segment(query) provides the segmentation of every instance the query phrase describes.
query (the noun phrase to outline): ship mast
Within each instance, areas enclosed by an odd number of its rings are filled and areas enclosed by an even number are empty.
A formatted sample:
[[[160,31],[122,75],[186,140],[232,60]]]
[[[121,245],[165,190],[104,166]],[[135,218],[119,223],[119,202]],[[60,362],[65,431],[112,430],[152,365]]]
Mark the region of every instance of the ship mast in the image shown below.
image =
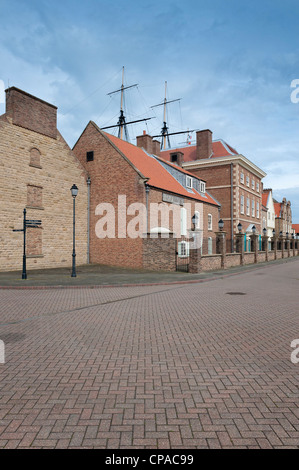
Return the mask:
[[[168,102],[167,97],[167,81],[165,81],[165,97],[163,103],[158,104],[150,107],[152,108],[162,106],[164,107],[163,120],[163,126],[161,130],[161,134],[157,136],[152,136],[155,137],[162,137],[161,145],[161,149],[166,149],[166,139],[168,143],[169,148],[170,147],[170,143],[169,136],[168,129],[166,121],[166,114],[167,104],[178,101],[180,101],[180,99],[169,100]]]
[[[138,85],[139,84],[135,84],[128,86],[124,87],[124,66],[122,69],[122,83],[121,88],[115,91],[108,93],[108,95],[112,95],[112,94],[120,92],[121,93],[120,108],[120,114],[118,122],[116,125],[110,126],[102,127],[102,129],[107,129],[117,127],[119,128],[118,133],[118,137],[122,139],[123,141],[124,137],[124,133],[127,141],[129,140],[128,132],[127,129],[127,125],[132,124],[137,122],[146,121],[152,118],[146,118],[138,120],[127,122],[125,117],[124,114],[123,106],[124,102],[124,90],[129,89],[127,88],[137,87]]]

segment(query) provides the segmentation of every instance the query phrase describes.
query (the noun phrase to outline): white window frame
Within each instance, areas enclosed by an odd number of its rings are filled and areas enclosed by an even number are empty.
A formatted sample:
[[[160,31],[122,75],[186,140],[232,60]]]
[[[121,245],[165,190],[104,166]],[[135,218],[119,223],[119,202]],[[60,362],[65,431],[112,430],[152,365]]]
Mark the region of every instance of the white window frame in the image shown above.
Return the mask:
[[[188,189],[192,189],[193,187],[193,180],[191,176],[186,175],[186,186]]]
[[[256,218],[260,219],[259,218],[259,203],[257,200],[256,205]]]
[[[181,236],[186,236],[187,234],[187,212],[186,208],[182,207],[181,210]]]
[[[250,201],[249,197],[247,197],[246,204],[246,215],[249,216],[250,214]]]
[[[243,185],[244,183],[244,174],[242,171],[240,174],[240,181]]]
[[[250,185],[250,180],[249,176],[246,176],[246,184],[248,188]]]
[[[200,182],[200,192],[205,193],[205,183],[204,182]]]
[[[189,251],[190,247],[189,246],[189,242],[185,241],[182,241],[178,243],[178,257],[181,258],[185,258],[189,256]]]
[[[212,231],[213,229],[213,219],[212,214],[208,214],[208,231]]]
[[[253,191],[255,188],[255,182],[253,178],[252,180],[252,184],[251,187]]]
[[[244,195],[241,195],[240,200],[240,210],[241,214],[244,214]]]
[[[252,208],[251,213],[252,217],[255,217],[255,202],[256,201],[252,200]]]
[[[256,182],[256,191],[259,192],[259,182]]]
[[[212,237],[208,237],[208,255],[212,255],[213,253],[213,241]]]

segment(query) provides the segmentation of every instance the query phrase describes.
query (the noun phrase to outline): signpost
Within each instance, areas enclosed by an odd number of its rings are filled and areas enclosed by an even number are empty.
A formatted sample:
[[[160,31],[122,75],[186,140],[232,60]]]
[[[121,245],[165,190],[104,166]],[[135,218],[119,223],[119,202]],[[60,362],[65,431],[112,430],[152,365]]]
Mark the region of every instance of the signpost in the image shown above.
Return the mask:
[[[14,229],[13,232],[23,232],[23,262],[22,279],[27,279],[26,264],[26,229],[29,228],[37,228],[42,224],[41,220],[27,220],[26,217],[26,209],[24,209],[23,214],[23,229]]]

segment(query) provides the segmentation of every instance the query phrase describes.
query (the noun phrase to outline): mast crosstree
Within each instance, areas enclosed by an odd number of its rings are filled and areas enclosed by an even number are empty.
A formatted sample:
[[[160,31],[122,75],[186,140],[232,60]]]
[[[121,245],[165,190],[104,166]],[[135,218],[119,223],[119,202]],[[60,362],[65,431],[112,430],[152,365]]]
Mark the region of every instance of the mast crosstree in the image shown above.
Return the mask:
[[[125,134],[125,138],[128,142],[129,139],[127,127],[127,125],[151,119],[152,118],[146,118],[133,121],[127,122],[125,117],[123,108],[124,102],[124,90],[138,86],[138,84],[128,85],[130,86],[124,86],[124,68],[123,66],[122,73],[122,83],[121,88],[112,92],[108,93],[108,96],[119,92],[121,93],[120,110],[120,114],[118,122],[116,125],[102,127],[103,130],[106,129],[118,127],[119,128],[118,133],[118,137],[123,140]]]
[[[163,126],[161,130],[161,134],[152,136],[153,138],[158,137],[162,137],[161,144],[161,149],[166,149],[166,141],[168,144],[169,149],[171,147],[170,142],[169,136],[174,135],[195,132],[192,130],[182,131],[170,133],[169,134],[166,119],[166,114],[167,104],[179,101],[182,99],[167,100],[167,81],[165,81],[165,97],[163,103],[158,104],[153,106],[151,106],[151,109],[156,107],[163,106],[164,108],[164,112],[163,116],[164,118],[163,122]]]

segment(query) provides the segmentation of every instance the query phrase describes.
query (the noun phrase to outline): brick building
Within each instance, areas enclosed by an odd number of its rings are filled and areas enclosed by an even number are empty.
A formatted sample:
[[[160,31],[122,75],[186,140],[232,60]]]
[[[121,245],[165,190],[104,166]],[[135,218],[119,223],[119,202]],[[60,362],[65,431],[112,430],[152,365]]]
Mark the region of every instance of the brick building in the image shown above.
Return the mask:
[[[275,229],[275,210],[272,192],[272,189],[263,189],[262,198],[262,204],[267,210],[267,211],[262,222],[262,228],[266,227],[267,231],[267,235],[269,239],[273,236],[273,229]]]
[[[209,129],[196,132],[196,145],[190,145],[186,147],[169,150],[161,151],[160,156],[167,161],[175,163],[193,174],[206,180],[206,188],[221,205],[221,217],[224,222],[224,229],[227,233],[227,252],[234,252],[234,234],[238,231],[237,227],[240,222],[247,236],[251,231],[254,224],[258,234],[262,234],[262,178],[267,175],[252,162],[222,140],[212,140],[212,133]],[[250,247],[246,244],[247,249]]]
[[[278,235],[281,231],[284,237],[288,232],[289,236],[292,232],[292,217],[291,202],[286,200],[286,198],[283,198],[282,202],[280,202],[274,201],[275,215],[275,228],[277,235]]]
[[[102,131],[91,120],[74,146],[73,151],[90,176],[91,182],[90,233],[90,258],[91,262],[109,265],[138,268],[147,267],[155,269],[166,269],[168,264],[163,262],[162,246],[168,246],[173,258],[176,248],[182,257],[187,253],[189,245],[189,232],[192,228],[191,220],[194,215],[196,228],[201,234],[203,252],[215,250],[215,232],[218,228],[219,204],[206,190],[204,181],[185,170],[167,162],[154,155],[158,148],[157,142],[149,136],[142,136],[137,147]],[[178,241],[178,247],[174,248],[173,237]],[[158,207],[158,211],[153,215],[153,209]],[[160,234],[156,240],[152,236]],[[164,209],[167,216],[163,216]],[[144,211],[140,216],[142,207]],[[166,212],[171,208],[170,214]],[[167,239],[171,239],[168,245]]]
[[[76,234],[76,264],[85,264],[87,260],[87,196],[86,171],[74,155],[57,129],[57,108],[15,87],[6,90],[6,113],[0,117],[0,271],[21,269],[23,249],[23,240],[22,233],[13,232],[13,229],[21,229],[23,225],[23,209],[27,209],[27,219],[42,220],[42,225],[38,228],[28,228],[27,233],[27,265],[29,269],[71,266],[72,258],[73,203],[70,191],[71,186],[75,183],[80,188],[76,200],[77,229]]]

